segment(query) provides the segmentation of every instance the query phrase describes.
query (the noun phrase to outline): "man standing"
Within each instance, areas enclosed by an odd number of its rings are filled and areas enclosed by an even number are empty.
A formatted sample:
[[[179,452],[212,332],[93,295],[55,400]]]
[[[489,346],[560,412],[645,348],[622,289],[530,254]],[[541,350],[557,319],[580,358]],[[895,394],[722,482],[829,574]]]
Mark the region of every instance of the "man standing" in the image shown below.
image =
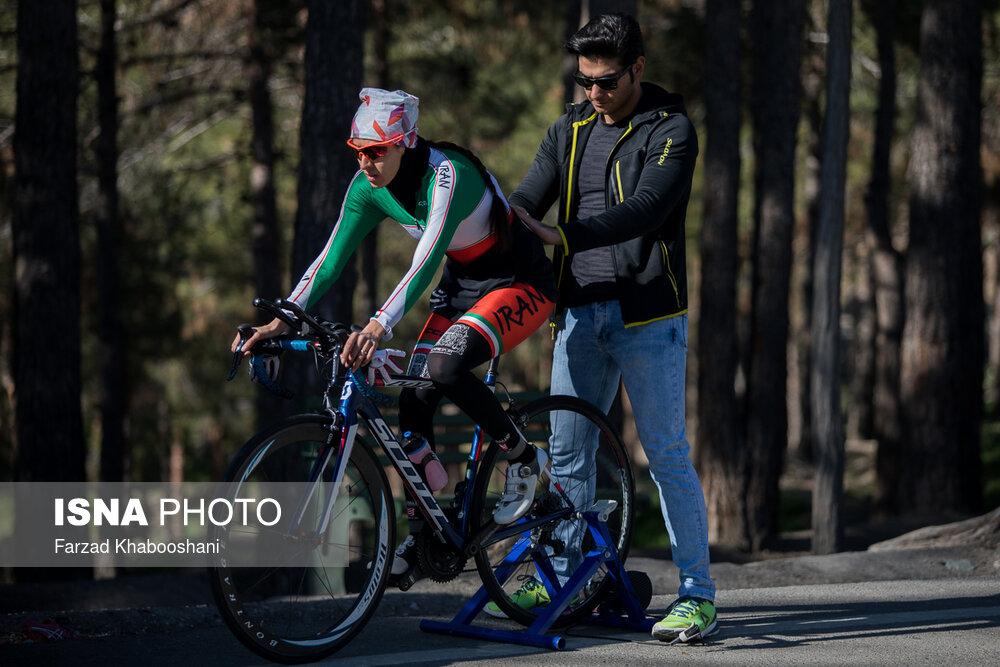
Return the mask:
[[[702,488],[690,458],[685,426],[685,374],[688,327],[684,227],[697,151],[697,138],[681,96],[642,81],[645,62],[640,26],[632,17],[622,14],[597,15],[566,42],[567,51],[578,58],[577,83],[587,91],[588,101],[573,105],[548,129],[529,171],[509,200],[543,241],[556,246],[554,260],[560,288],[553,327],[555,342],[550,393],[576,395],[607,411],[623,378],[652,477],[658,489],[673,560],[680,570],[679,597],[652,630],[653,637],[670,642],[703,638],[716,632],[715,586],[710,578],[706,509]],[[559,199],[558,225],[552,228],[537,221]],[[552,445],[553,476],[558,476],[560,437],[556,432]]]

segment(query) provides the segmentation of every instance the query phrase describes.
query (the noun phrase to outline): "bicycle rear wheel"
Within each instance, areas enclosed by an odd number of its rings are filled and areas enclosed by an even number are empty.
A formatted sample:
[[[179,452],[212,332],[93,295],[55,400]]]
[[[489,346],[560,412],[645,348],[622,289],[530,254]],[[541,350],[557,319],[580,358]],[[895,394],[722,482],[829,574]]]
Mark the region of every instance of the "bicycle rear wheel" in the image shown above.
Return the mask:
[[[622,561],[626,558],[630,542],[634,515],[634,481],[629,458],[620,438],[603,413],[580,398],[556,395],[542,398],[509,411],[526,438],[550,455],[551,479],[542,476],[536,491],[535,502],[525,519],[543,516],[566,506],[567,497],[576,510],[588,510],[598,500],[614,500],[618,505],[608,518],[607,526]],[[550,599],[580,565],[595,543],[584,520],[569,517],[489,543],[475,556],[479,575],[497,607],[508,617],[529,626],[545,606],[523,609],[511,596],[526,582],[533,580],[544,585]],[[505,453],[496,446],[486,451],[478,469],[472,507],[473,519],[481,527],[492,523],[492,512],[503,491],[507,466]],[[603,565],[580,591],[554,625],[569,624],[592,612],[600,602],[612,579]],[[566,497],[558,493],[553,482],[558,483]]]
[[[215,601],[228,627],[244,645],[267,659],[285,663],[309,662],[333,653],[348,643],[370,619],[385,589],[394,542],[395,523],[393,502],[382,467],[358,436],[355,441],[326,529],[314,538],[295,543],[295,535],[289,536],[287,520],[246,532],[221,533],[221,539],[229,541],[226,557],[208,571]],[[331,445],[327,445],[333,424],[327,416],[301,415],[279,423],[251,439],[232,462],[225,476],[227,495],[238,497],[258,484],[280,482],[282,487],[309,488],[313,492],[301,494],[303,535],[316,530],[332,489],[332,472],[341,435],[334,431]],[[265,566],[235,567],[235,555],[277,546],[285,549],[291,541],[297,551],[293,562],[275,564],[273,555]],[[321,482],[308,484],[310,473]]]

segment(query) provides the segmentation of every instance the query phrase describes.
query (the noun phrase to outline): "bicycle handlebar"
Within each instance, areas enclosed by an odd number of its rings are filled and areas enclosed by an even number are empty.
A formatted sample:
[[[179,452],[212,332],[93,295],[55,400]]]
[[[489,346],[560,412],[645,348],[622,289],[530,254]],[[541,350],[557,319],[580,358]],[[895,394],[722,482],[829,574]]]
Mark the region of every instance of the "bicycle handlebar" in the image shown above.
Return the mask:
[[[319,339],[326,338],[341,345],[345,343],[351,332],[350,328],[343,324],[322,322],[307,313],[300,307],[295,302],[280,298],[273,302],[258,297],[254,299],[253,305],[270,313],[287,324],[295,331],[301,335]]]
[[[291,339],[285,337],[262,340],[255,344],[250,363],[258,366],[257,371],[263,385],[272,392],[286,398],[291,398],[291,392],[279,386],[270,379],[260,366],[256,352],[279,354],[286,349],[301,351],[311,349],[334,361],[333,373],[337,374],[337,365],[339,361],[339,352],[355,327],[322,321],[308,314],[295,303],[284,299],[271,301],[257,297],[253,301],[253,305],[283,321],[298,335],[309,340]],[[234,353],[230,373],[227,380],[234,379],[244,353],[244,345],[254,332],[254,327],[249,324],[242,324],[237,327],[240,340]]]

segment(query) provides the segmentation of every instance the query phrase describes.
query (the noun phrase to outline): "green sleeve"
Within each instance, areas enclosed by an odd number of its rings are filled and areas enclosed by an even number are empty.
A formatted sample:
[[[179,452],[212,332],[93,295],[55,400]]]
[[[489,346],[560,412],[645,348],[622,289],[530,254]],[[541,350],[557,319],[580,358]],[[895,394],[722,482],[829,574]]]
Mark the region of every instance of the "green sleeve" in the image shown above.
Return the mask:
[[[362,172],[358,171],[348,188],[338,219],[325,246],[303,275],[291,294],[290,299],[305,310],[309,310],[333,285],[339,277],[348,259],[360,244],[362,240],[387,215],[373,203],[372,188]]]

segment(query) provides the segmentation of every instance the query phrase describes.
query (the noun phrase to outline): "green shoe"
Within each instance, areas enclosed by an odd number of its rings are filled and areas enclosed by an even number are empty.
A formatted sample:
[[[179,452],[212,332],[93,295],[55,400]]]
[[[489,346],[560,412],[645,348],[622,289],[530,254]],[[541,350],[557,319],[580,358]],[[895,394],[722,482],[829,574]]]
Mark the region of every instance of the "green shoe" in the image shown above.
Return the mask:
[[[703,639],[714,634],[718,631],[716,611],[712,602],[689,597],[678,599],[671,607],[666,617],[652,627],[652,636],[661,641],[674,643],[678,641],[687,642],[696,639]]]
[[[529,610],[548,605],[550,601],[550,597],[544,585],[531,575],[521,575],[518,579],[526,582],[509,597],[520,609]],[[506,618],[507,616],[494,602],[490,602],[484,608],[485,613],[498,618]]]

